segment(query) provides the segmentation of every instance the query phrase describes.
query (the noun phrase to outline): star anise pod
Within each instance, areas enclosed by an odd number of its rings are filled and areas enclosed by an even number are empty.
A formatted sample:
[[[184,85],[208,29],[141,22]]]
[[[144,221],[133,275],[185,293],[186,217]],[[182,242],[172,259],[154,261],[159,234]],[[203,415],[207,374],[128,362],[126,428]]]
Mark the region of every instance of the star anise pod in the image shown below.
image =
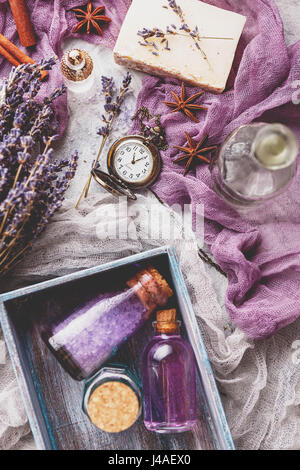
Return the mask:
[[[73,30],[74,34],[84,28],[86,28],[87,34],[90,34],[93,27],[99,35],[102,35],[102,30],[98,23],[99,22],[109,23],[111,20],[110,18],[100,14],[105,11],[105,7],[103,6],[98,7],[92,11],[92,3],[90,0],[87,5],[85,10],[78,8],[74,8],[72,9],[75,13],[77,19],[80,20]]]
[[[203,147],[203,145],[206,141],[208,139],[208,135],[206,135],[202,138],[198,144],[194,142],[191,136],[186,132],[185,133],[186,137],[188,146],[184,147],[178,146],[173,147],[182,151],[183,155],[179,156],[173,163],[179,163],[187,160],[184,172],[184,176],[189,172],[192,162],[197,159],[206,163],[210,163],[210,159],[205,156],[204,154],[211,152],[217,148],[217,146]]]
[[[173,113],[180,111],[182,111],[191,119],[195,122],[199,124],[199,120],[194,116],[193,112],[199,110],[203,110],[207,109],[207,107],[195,104],[192,103],[198,98],[204,94],[204,91],[195,94],[188,98],[186,98],[186,92],[184,82],[182,82],[181,89],[181,95],[179,96],[171,90],[171,93],[176,102],[164,101],[162,102],[173,109]]]

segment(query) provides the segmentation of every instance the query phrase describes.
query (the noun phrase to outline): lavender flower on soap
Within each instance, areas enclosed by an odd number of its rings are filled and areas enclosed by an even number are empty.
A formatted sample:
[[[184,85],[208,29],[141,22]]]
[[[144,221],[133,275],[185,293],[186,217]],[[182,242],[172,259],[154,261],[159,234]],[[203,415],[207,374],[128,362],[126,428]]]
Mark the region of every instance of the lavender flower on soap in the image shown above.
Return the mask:
[[[159,56],[161,50],[171,51],[170,42],[170,37],[175,36],[189,36],[194,42],[196,47],[201,53],[204,59],[207,60],[207,57],[200,45],[200,41],[204,39],[210,39],[231,40],[234,38],[225,37],[201,36],[198,26],[192,28],[185,21],[183,9],[177,4],[175,0],[167,0],[169,4],[163,7],[163,8],[172,10],[180,20],[180,25],[173,24],[166,26],[165,31],[157,27],[150,29],[144,27],[141,31],[140,29],[137,34],[143,40],[139,40],[139,44],[144,47],[147,47],[153,56]]]
[[[16,264],[21,261],[24,255],[31,249],[33,242],[44,230],[50,218],[62,204],[65,193],[76,170],[78,156],[76,151],[69,160],[58,161],[53,158],[52,142],[57,139],[55,115],[51,105],[60,96],[65,92],[65,87],[55,89],[52,94],[41,101],[36,98],[42,85],[40,78],[40,70],[51,70],[56,60],[52,58],[48,60],[43,60],[38,64],[25,64],[13,69],[8,78],[3,80],[0,92],[0,268],[0,277]]]

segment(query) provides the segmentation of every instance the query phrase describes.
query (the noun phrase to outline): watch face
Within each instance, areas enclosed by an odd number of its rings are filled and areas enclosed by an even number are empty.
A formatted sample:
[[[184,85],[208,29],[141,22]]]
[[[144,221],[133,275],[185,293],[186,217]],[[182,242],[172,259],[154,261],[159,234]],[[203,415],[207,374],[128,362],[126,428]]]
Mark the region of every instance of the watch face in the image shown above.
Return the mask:
[[[113,162],[112,163],[114,171],[117,177],[126,182],[126,183],[139,184],[147,183],[147,181],[151,176],[153,172],[154,162],[154,157],[148,146],[145,145],[141,140],[133,138],[127,138],[129,139],[124,139],[118,144],[114,150]]]

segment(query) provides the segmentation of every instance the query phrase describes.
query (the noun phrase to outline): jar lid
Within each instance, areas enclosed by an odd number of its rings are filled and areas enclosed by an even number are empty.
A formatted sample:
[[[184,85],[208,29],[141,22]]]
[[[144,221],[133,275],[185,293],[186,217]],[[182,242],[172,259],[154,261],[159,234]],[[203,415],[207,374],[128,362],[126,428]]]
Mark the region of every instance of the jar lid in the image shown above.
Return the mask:
[[[86,383],[83,401],[83,410],[90,420],[97,428],[110,433],[118,433],[129,429],[137,420],[141,414],[142,406],[142,400],[139,387],[132,375],[125,367],[117,366],[119,367],[112,366],[110,367],[105,367],[98,372],[95,376]]]

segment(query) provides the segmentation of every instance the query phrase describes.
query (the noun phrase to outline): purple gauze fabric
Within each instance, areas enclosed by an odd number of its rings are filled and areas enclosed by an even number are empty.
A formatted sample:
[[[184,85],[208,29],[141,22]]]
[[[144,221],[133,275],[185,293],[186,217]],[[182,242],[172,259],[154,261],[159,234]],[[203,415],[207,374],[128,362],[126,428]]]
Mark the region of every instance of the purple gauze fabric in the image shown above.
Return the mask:
[[[300,239],[299,235],[300,205],[299,171],[293,184],[285,194],[262,209],[258,209],[246,218],[241,216],[219,199],[212,189],[210,171],[207,165],[200,165],[184,178],[180,165],[173,165],[172,160],[176,153],[172,145],[185,145],[185,130],[197,141],[207,132],[210,136],[208,144],[221,143],[230,132],[241,125],[255,120],[286,123],[300,137],[300,107],[291,103],[295,81],[300,79],[300,42],[287,49],[284,39],[283,26],[274,0],[244,0],[240,3],[233,0],[212,0],[207,3],[243,14],[247,17],[247,23],[239,45],[233,70],[227,89],[222,95],[205,94],[202,101],[208,105],[208,111],[198,114],[201,123],[195,124],[179,113],[173,114],[162,104],[163,100],[172,100],[170,90],[180,93],[180,83],[171,79],[145,78],[137,106],[146,105],[151,112],[163,114],[162,122],[166,129],[170,149],[163,154],[163,172],[153,188],[162,199],[169,204],[179,203],[203,204],[205,211],[205,236],[217,263],[227,272],[229,284],[226,297],[226,307],[233,322],[254,338],[264,338],[274,333],[300,316]],[[196,92],[195,88],[187,88],[188,96]]]
[[[102,37],[95,34],[90,35],[78,33],[73,35],[72,30],[78,21],[72,8],[79,6],[80,7],[87,4],[87,0],[27,0],[26,2],[30,15],[38,40],[37,45],[33,48],[25,48],[21,47],[13,17],[7,0],[0,0],[0,32],[35,60],[38,61],[43,58],[48,58],[56,55],[61,58],[62,54],[62,41],[71,36],[83,38],[97,44],[103,44],[108,47],[113,48],[114,44],[119,32],[123,20],[130,4],[132,0],[108,0],[94,1],[92,6],[106,6],[105,14],[113,20],[108,26],[104,24]],[[41,92],[41,97],[48,95],[54,88],[62,84],[62,77],[58,63],[49,74],[49,78],[43,85]],[[55,105],[60,121],[60,133],[62,133],[67,123],[67,117],[66,94],[56,101]],[[0,56],[0,78],[7,76],[11,68],[11,64]]]

